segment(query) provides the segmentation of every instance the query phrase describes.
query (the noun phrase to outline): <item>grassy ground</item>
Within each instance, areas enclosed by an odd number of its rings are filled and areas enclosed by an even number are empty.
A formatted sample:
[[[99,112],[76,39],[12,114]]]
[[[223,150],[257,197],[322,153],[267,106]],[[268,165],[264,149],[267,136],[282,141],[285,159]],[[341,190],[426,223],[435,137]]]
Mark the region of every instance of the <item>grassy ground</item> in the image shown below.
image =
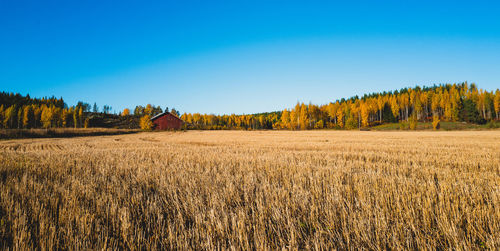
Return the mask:
[[[112,135],[134,133],[141,130],[127,129],[120,129],[98,128],[56,128],[54,129],[0,129],[0,139],[10,139],[33,138],[49,138],[72,137],[91,136]]]
[[[0,143],[0,248],[25,249],[192,249],[196,250],[231,249],[258,250],[273,249],[366,249],[370,250],[391,249],[445,250],[500,249],[500,131],[453,131],[385,132],[329,131],[203,131],[140,133],[124,135],[70,138],[5,140]]]

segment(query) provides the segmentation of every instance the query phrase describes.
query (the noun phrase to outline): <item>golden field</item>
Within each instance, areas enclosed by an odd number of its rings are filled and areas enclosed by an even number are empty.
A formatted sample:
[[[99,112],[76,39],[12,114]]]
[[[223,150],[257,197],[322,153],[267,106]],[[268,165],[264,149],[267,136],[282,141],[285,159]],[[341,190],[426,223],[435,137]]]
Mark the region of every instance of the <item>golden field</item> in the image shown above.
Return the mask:
[[[0,141],[0,247],[19,249],[38,247],[45,249],[115,249],[120,248],[141,249],[343,249],[500,249],[500,131],[416,132],[302,131],[190,131],[186,132],[156,132],[109,136],[45,139],[28,139]]]

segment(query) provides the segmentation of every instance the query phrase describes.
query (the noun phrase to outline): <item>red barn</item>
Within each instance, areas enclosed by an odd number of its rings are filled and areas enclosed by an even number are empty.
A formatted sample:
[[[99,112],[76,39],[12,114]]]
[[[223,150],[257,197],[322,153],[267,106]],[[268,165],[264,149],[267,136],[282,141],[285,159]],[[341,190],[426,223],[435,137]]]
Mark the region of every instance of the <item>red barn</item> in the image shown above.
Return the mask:
[[[184,122],[179,118],[175,115],[169,112],[166,112],[158,114],[151,119],[154,125],[153,128],[155,130],[177,130],[181,128]]]

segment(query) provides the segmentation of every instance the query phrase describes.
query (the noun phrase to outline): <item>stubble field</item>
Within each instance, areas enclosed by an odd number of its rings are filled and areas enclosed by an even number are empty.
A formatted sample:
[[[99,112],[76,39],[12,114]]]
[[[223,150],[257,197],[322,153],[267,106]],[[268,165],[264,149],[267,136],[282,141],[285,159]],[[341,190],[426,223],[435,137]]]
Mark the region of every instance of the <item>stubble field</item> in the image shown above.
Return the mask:
[[[186,132],[155,132],[126,135],[51,139],[31,139],[0,141],[0,248],[23,249],[37,247],[52,249],[227,249],[358,249],[500,249],[500,131],[418,132],[299,131],[190,131]]]

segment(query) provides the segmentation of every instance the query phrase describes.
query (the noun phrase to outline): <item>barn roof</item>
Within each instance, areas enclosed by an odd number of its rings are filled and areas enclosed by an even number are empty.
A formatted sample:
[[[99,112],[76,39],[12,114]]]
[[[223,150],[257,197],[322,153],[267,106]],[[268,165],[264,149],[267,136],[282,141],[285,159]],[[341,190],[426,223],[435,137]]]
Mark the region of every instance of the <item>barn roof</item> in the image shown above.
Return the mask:
[[[182,121],[182,119],[181,119],[175,115],[169,112],[162,112],[164,113],[160,113],[156,115],[151,118],[152,121],[156,119],[165,115],[169,114],[174,117],[177,118],[177,119]]]

